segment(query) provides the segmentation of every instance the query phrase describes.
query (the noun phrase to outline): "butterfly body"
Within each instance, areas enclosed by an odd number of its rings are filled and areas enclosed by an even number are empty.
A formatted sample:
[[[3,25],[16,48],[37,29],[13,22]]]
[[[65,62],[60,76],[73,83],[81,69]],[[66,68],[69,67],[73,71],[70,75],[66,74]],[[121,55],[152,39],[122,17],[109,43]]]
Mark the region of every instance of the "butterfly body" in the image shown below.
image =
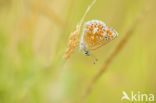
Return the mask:
[[[89,56],[89,50],[93,50],[98,48],[106,44],[114,39],[118,36],[118,33],[114,30],[111,28],[107,26],[106,25],[104,22],[97,20],[91,20],[93,21],[89,21],[85,23],[83,29],[81,37],[80,45],[80,49],[85,55]]]

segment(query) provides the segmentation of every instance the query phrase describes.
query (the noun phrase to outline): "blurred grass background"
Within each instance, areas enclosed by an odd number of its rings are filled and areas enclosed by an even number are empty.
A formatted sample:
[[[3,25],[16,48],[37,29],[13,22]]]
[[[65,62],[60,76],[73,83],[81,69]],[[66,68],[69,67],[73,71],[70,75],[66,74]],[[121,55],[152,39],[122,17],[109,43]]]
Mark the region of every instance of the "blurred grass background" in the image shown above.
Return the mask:
[[[84,21],[95,19],[103,20],[108,25],[116,29],[119,34],[118,38],[107,45],[92,52],[100,60],[94,65],[90,62],[88,57],[79,52],[75,52],[70,59],[64,66],[63,63],[63,57],[68,39],[69,34],[74,31],[75,27],[81,18],[88,6],[93,0],[0,0],[0,103],[71,103],[79,99],[82,94],[83,93],[92,77],[101,67],[111,51],[121,39],[126,31],[130,26],[135,18],[141,11],[148,2],[149,4],[150,10],[141,23],[137,28],[128,42],[112,63],[108,70],[101,78],[87,99],[86,103],[121,103],[122,91],[126,91],[127,93],[140,91],[143,93],[151,93],[156,94],[156,68],[155,64],[156,60],[156,35],[155,31],[156,23],[155,16],[156,18],[156,1],[142,0],[97,0],[96,4],[93,6]]]

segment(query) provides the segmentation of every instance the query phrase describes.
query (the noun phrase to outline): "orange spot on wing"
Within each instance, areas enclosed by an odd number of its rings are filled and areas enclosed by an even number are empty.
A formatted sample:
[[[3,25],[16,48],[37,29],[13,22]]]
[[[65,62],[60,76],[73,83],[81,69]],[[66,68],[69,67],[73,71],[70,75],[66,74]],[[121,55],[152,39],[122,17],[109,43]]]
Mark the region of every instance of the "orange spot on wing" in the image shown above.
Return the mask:
[[[110,31],[109,30],[106,31],[109,35]]]
[[[112,34],[111,38],[115,38],[114,37]]]
[[[104,33],[104,31],[101,31],[101,33]]]
[[[90,31],[93,31],[91,30],[93,29],[89,28]]]
[[[111,33],[110,30],[105,31],[110,35],[112,35],[112,31]]]
[[[93,28],[93,25],[91,25],[91,28]]]
[[[102,26],[98,26],[99,30],[101,27]]]

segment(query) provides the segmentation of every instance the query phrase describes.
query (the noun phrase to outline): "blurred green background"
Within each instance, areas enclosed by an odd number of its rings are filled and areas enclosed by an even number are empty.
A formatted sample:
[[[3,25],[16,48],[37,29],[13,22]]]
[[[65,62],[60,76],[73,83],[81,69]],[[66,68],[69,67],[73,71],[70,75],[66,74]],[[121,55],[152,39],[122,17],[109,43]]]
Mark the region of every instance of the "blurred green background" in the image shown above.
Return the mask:
[[[95,19],[101,20],[118,31],[119,35],[117,39],[106,45],[92,52],[99,60],[95,65],[90,62],[89,58],[84,55],[77,49],[70,59],[64,65],[63,57],[68,41],[68,37],[75,29],[75,27],[80,20],[88,6],[93,0],[0,0],[0,103],[73,103],[81,97],[88,84],[92,78],[100,69],[110,53],[116,45],[122,38],[124,34],[130,27],[136,17],[148,3],[150,9],[148,13],[141,22],[122,50],[118,54],[111,64],[109,68],[99,80],[95,86],[92,92],[86,100],[85,103],[121,103],[122,91],[126,91],[129,95],[132,90],[136,93],[139,91],[142,93],[151,93],[156,95],[156,40],[156,34],[155,30],[156,26],[156,1],[144,0],[98,0],[89,12],[84,21]],[[130,102],[126,101],[124,102],[128,103]]]

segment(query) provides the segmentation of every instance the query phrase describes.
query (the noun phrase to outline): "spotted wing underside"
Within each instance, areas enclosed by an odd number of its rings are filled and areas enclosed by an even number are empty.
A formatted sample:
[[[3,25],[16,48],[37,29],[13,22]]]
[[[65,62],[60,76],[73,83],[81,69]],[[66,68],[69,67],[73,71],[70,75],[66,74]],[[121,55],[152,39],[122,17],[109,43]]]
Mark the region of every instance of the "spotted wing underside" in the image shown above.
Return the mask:
[[[117,37],[117,35],[118,35],[116,31],[111,28],[107,26],[102,22],[94,22],[96,21],[89,23],[88,22],[84,25],[84,29],[83,34],[84,32],[83,37],[84,35],[84,41],[86,45],[89,50],[93,50],[98,48],[106,44]]]

